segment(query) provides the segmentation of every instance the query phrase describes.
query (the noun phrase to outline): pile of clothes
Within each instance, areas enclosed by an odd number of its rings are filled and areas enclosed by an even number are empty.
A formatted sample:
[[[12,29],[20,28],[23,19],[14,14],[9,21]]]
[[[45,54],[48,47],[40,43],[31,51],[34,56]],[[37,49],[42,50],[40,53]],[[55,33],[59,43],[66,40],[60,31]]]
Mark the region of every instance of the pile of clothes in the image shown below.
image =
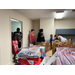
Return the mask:
[[[28,47],[22,48],[22,50],[17,54],[19,58],[36,58],[41,56],[40,49],[41,48],[37,47],[33,46],[34,47]]]
[[[56,52],[50,57],[44,57],[43,61],[42,61],[41,65],[75,65],[75,48],[71,47],[56,47]]]
[[[16,57],[18,58],[18,61],[20,65],[40,65],[42,58],[41,60],[41,56],[43,59],[45,56],[45,47],[35,46],[30,46],[32,47],[28,47],[22,48],[22,49],[17,55]]]
[[[56,48],[57,54],[55,61],[55,65],[75,65],[75,48],[69,47],[58,47]]]

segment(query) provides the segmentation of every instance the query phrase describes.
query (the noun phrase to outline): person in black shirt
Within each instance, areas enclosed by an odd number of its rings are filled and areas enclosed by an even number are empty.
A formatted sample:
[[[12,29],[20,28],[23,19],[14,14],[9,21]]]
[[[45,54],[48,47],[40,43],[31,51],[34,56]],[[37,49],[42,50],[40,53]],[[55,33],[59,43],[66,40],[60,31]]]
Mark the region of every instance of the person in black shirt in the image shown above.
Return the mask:
[[[20,49],[21,47],[22,39],[23,35],[21,31],[20,33],[20,27],[19,29],[18,27],[16,32],[13,32],[15,33],[13,34],[17,36],[18,46]]]
[[[45,42],[45,37],[44,36],[43,29],[40,29],[38,35],[37,41],[38,43]]]

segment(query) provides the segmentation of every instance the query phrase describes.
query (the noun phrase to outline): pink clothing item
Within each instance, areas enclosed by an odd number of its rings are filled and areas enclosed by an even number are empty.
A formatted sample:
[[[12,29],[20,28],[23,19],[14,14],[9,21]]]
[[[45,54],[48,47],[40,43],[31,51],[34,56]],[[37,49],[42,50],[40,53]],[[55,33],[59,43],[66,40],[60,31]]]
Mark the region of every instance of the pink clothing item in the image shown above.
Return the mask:
[[[29,35],[29,43],[31,43],[35,42],[35,37],[34,33],[31,32]],[[31,37],[31,41],[30,39]]]
[[[18,45],[18,41],[17,40],[13,40],[12,42],[12,46],[14,46],[15,53],[16,52],[19,50]]]

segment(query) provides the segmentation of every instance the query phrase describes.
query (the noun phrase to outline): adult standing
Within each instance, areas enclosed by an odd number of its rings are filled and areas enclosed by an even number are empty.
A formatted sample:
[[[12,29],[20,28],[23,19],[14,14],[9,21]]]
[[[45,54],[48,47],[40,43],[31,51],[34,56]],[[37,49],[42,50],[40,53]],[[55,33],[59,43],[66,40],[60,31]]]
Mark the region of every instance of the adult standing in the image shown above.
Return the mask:
[[[23,35],[21,31],[20,33],[20,27],[19,29],[18,27],[16,32],[14,32],[14,36],[15,34],[17,36],[18,46],[20,48],[21,48],[22,40]]]
[[[31,29],[31,31],[29,35],[29,44],[32,45],[30,44],[35,45],[35,40],[34,29]]]
[[[44,33],[43,34],[43,29],[40,29],[38,35],[37,41],[38,43],[45,42]]]

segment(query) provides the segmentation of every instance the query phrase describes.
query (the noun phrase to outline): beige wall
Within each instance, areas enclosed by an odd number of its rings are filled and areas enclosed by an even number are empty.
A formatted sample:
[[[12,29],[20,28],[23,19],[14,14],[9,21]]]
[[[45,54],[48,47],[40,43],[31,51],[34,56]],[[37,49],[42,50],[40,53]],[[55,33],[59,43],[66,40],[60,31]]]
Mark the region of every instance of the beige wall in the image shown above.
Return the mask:
[[[54,22],[54,26],[55,32],[56,34],[56,29],[74,29],[75,27],[75,19],[61,19],[59,20],[55,20]]]
[[[1,35],[0,37],[0,65],[1,63]],[[0,26],[0,34],[2,34],[1,31],[1,23]],[[1,17],[0,18],[0,24],[1,22]],[[0,15],[1,16],[1,13]]]
[[[2,65],[11,64],[11,53],[12,55],[11,50],[11,22],[10,18],[12,18],[22,21],[23,25],[23,47],[27,47],[28,45],[28,38],[29,30],[31,30],[32,26],[32,21],[29,19],[18,13],[14,11],[9,9],[8,11],[8,9],[4,10],[0,9],[0,36],[1,34],[0,39],[1,39],[0,42],[0,47],[1,45],[0,49],[0,53],[1,51],[0,56],[0,64]]]
[[[19,21],[20,22],[11,21],[11,32],[15,32],[17,28],[20,28],[20,32],[21,30],[21,22]]]
[[[35,35],[35,42],[37,45],[37,37],[40,27],[40,20],[34,20],[33,23],[33,27],[35,31],[34,33]]]
[[[50,38],[50,34],[53,34],[54,36],[54,19],[52,18],[48,19],[40,19],[40,28],[43,28],[44,30],[45,40],[49,40]]]

